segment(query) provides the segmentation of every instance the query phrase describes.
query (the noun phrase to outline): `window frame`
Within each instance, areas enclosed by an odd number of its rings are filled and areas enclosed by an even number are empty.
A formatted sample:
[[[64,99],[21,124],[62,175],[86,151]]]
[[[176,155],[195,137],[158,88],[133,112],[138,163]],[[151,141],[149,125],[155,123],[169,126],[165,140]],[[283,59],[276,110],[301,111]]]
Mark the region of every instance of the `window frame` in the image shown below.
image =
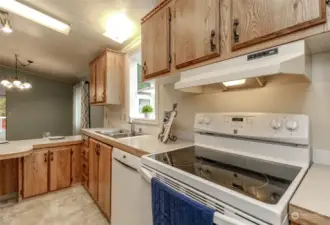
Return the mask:
[[[154,85],[155,95],[154,93],[155,99],[155,103],[154,112],[155,118],[153,119],[131,117],[134,121],[137,124],[158,126],[159,124],[159,85],[154,79]],[[127,115],[128,113],[127,121],[128,123],[131,113],[131,93],[131,85],[130,81],[131,73],[130,74],[132,60],[131,62],[130,58],[139,52],[141,53],[141,49],[140,47],[128,53],[127,54],[127,58],[128,66],[127,70],[128,70],[128,77],[127,81],[128,89],[128,103],[129,103],[127,108],[128,110]],[[137,95],[138,89],[136,93],[133,93]]]

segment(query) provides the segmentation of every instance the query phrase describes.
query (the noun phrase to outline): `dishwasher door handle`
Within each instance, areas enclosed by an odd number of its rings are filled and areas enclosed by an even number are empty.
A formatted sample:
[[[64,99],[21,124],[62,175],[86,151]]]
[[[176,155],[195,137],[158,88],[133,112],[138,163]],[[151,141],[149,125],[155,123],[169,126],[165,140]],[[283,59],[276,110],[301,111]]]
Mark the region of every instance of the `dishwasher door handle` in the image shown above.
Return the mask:
[[[114,158],[116,162],[120,163],[122,165],[127,168],[136,172],[137,172],[139,171],[134,168],[122,162],[115,158]]]

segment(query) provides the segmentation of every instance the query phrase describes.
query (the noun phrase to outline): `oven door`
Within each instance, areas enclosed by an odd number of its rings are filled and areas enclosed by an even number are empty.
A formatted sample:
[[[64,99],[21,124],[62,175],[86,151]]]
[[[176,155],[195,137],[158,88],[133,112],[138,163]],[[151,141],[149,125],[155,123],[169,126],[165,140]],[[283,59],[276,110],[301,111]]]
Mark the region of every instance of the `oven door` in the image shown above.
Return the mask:
[[[227,211],[226,212],[222,211],[223,212],[217,210],[214,215],[214,224],[217,225],[254,225],[258,224],[253,221],[249,221],[239,217],[234,213]],[[164,180],[160,178],[161,181],[165,183],[171,187],[175,190],[199,202],[197,197],[197,198],[192,196],[196,196],[200,195],[196,189],[196,193],[192,193],[192,189],[189,190],[189,192],[182,191],[183,187],[178,189],[171,185],[171,182],[165,181]],[[141,167],[140,169],[140,173],[143,178],[148,182],[151,183],[151,178],[155,177],[159,178],[156,173],[150,170],[145,167]],[[263,223],[259,223],[263,225],[265,224]]]

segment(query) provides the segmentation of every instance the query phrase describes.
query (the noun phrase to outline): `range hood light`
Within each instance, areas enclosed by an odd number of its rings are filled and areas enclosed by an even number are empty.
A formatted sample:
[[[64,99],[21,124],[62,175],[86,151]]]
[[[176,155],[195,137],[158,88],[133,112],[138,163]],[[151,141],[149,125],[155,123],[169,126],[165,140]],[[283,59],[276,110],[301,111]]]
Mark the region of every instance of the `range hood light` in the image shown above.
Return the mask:
[[[223,82],[223,85],[227,87],[234,86],[242,85],[246,83],[246,79],[240,79],[242,80],[237,80],[225,82]]]

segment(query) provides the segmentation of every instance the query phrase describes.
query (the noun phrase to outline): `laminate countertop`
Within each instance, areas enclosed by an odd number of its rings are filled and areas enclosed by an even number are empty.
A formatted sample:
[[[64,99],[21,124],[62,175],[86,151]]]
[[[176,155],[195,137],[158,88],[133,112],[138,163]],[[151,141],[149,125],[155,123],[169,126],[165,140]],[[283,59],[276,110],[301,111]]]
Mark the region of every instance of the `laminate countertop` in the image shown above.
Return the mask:
[[[36,149],[45,148],[58,147],[68,145],[80,144],[82,142],[82,138],[79,134],[78,136],[67,136],[63,139],[58,140],[40,139],[18,140],[20,141],[8,141],[10,142],[4,144],[0,144],[0,160],[10,159],[14,158],[18,158],[26,156],[30,154]]]
[[[294,195],[290,202],[289,209],[290,220],[298,224],[305,225],[309,224],[330,225],[330,194],[329,190],[330,184],[330,166],[319,165],[317,164],[313,164],[307,173],[301,184]]]
[[[100,129],[82,129],[82,133],[90,137],[106,144],[108,144],[123,151],[127,152],[136,156],[140,157],[144,155],[160,152],[170,151],[176,149],[188,147],[193,145],[193,142],[178,139],[177,141],[173,142],[174,141],[169,141],[165,144],[159,141],[156,135],[146,135],[140,136],[115,139],[108,136],[97,133],[94,131],[100,131]],[[109,129],[106,130],[109,131]]]

